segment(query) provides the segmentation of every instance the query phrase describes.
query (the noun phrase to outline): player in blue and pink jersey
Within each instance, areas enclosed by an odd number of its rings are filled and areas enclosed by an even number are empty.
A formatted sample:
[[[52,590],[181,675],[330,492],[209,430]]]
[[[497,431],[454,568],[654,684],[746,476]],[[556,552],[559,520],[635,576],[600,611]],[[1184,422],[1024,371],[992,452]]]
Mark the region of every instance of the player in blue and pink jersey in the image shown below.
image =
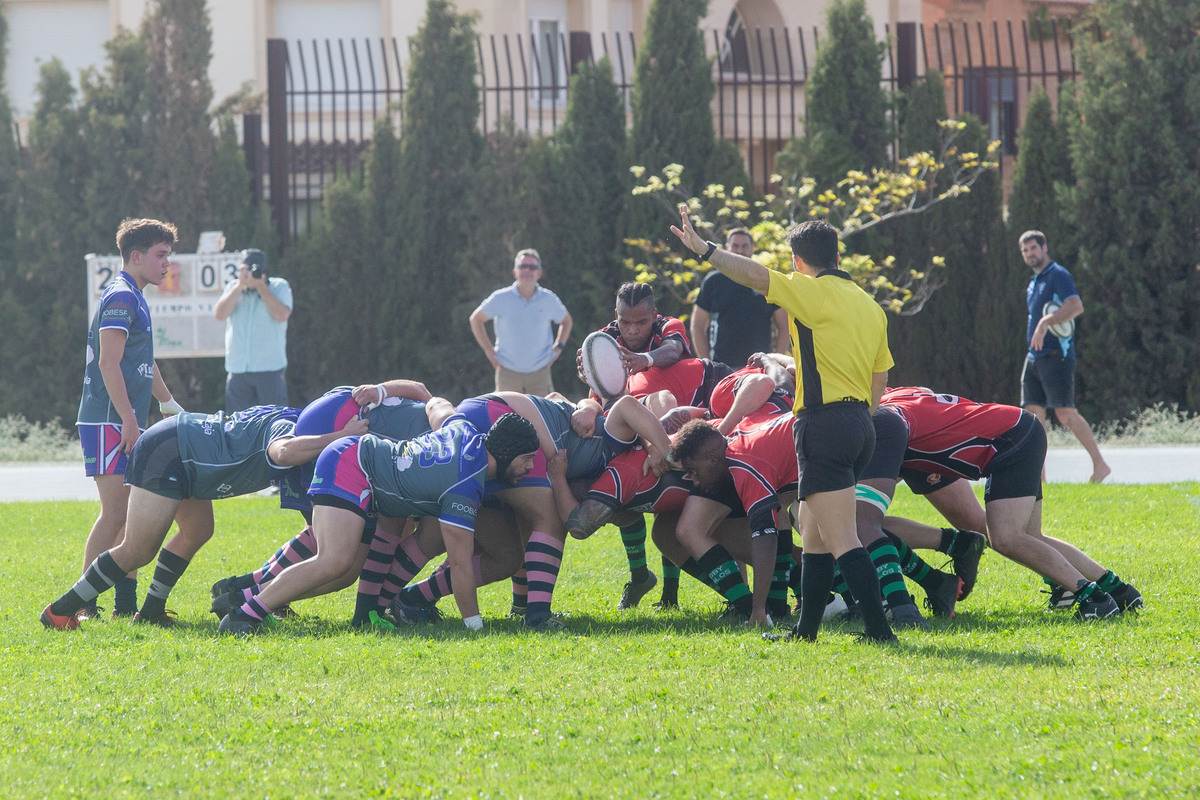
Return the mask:
[[[314,505],[313,526],[319,549],[314,557],[286,569],[263,590],[221,621],[221,632],[241,634],[257,633],[274,608],[309,595],[349,569],[355,560],[365,520],[371,513],[394,518],[437,516],[452,568],[460,575],[453,592],[467,628],[482,630],[474,580],[461,577],[473,575],[474,527],[488,478],[496,478],[512,486],[529,471],[540,443],[533,425],[516,414],[505,414],[483,434],[464,418],[454,414],[437,430],[404,442],[395,442],[369,434],[337,440],[320,455],[309,492]]]
[[[77,627],[76,612],[128,573],[151,562],[158,552],[158,562],[148,596],[133,620],[169,626],[173,621],[164,608],[167,596],[201,546],[211,538],[214,527],[212,501],[262,490],[291,470],[317,457],[328,443],[344,435],[365,431],[365,423],[354,421],[344,431],[323,436],[294,436],[294,425],[299,411],[291,407],[254,407],[232,415],[182,413],[160,421],[139,438],[130,457],[126,477],[131,488],[126,529],[121,544],[98,555],[73,588],[45,608],[40,619],[44,625],[60,629]],[[162,547],[173,521],[178,524],[179,531]]]
[[[664,471],[669,442],[661,425],[651,412],[631,397],[620,397],[605,415],[601,415],[599,405],[590,399],[574,404],[564,400],[525,395],[556,448],[561,468],[560,484],[564,486],[571,480],[590,478],[599,474],[614,457],[633,446],[640,437],[654,455],[649,468]],[[448,569],[439,568],[428,579],[408,588],[398,598],[397,605],[404,616],[406,606],[429,608],[451,588]],[[535,562],[541,553],[531,547],[526,554],[527,558],[532,555]],[[565,517],[560,505],[559,527]],[[549,582],[544,576],[541,581],[543,586]],[[554,488],[556,495],[560,486],[556,484]]]
[[[452,412],[448,401],[433,397],[423,383],[395,378],[382,384],[335,388],[305,407],[296,423],[296,435],[318,435],[341,430],[352,420],[365,419],[371,433],[397,441],[411,439],[432,429],[431,417],[442,420]],[[302,531],[282,546],[255,572],[219,580],[212,585],[213,611],[219,618],[237,607],[290,565],[311,557],[317,547],[311,529],[311,503],[307,494],[316,463],[310,463],[303,469],[289,471],[280,484],[280,507],[297,510],[305,517],[306,525]],[[363,590],[373,598],[370,607],[374,608],[379,585],[388,573],[392,553],[400,547],[403,525],[397,531],[386,525],[377,531],[374,518],[368,520],[364,532],[364,546],[371,548],[362,572],[340,576],[328,591],[344,588],[357,579],[364,582]]]
[[[85,372],[77,425],[83,451],[86,475],[94,477],[102,507],[85,543],[84,570],[103,552],[120,543],[125,523],[129,492],[124,480],[128,454],[147,425],[152,397],[158,399],[164,415],[181,411],[161,377],[154,360],[154,341],[150,312],[142,292],[147,284],[158,286],[165,277],[178,233],[172,224],[149,219],[125,219],[117,230],[116,243],[122,258],[122,270],[103,290],[88,332]],[[117,583],[114,616],[132,616],[136,610],[136,574]],[[81,620],[96,614],[94,601],[81,610]]]
[[[1103,618],[1143,604],[1140,592],[1072,545],[1044,534],[1041,529],[1042,509],[1041,475],[1047,447],[1045,429],[1032,413],[1012,406],[977,403],[958,396],[934,393],[927,388],[895,388],[884,393],[882,404],[897,410],[908,426],[908,439],[901,474],[914,491],[932,490],[954,479],[986,479],[984,498],[989,543],[999,553],[1036,572],[1053,585],[1083,619]]]

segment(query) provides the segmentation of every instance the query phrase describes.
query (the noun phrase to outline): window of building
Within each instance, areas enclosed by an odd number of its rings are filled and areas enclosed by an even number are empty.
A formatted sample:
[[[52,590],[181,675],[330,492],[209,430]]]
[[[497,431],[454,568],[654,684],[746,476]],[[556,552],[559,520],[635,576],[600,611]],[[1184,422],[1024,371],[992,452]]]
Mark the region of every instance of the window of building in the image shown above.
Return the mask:
[[[1012,155],[1016,153],[1016,70],[1009,68],[969,68],[964,70],[964,104],[965,110],[978,116],[986,126],[990,140],[1001,140],[1003,154]]]
[[[721,73],[728,74],[750,75],[750,55],[745,25],[741,16],[735,7],[726,25],[719,55],[719,62]]]
[[[533,67],[532,84],[534,88],[533,97],[536,103],[544,105],[566,104],[566,91],[569,75],[568,67],[564,57],[565,20],[540,18],[531,20],[531,28],[532,40],[530,58]]]
[[[8,22],[6,83],[13,112],[20,117],[32,115],[38,99],[36,90],[42,66],[56,57],[70,74],[73,86],[79,85],[79,72],[88,66],[103,69],[107,61],[105,44],[110,32],[108,3],[101,0],[46,0],[36,3],[6,3],[3,12]]]

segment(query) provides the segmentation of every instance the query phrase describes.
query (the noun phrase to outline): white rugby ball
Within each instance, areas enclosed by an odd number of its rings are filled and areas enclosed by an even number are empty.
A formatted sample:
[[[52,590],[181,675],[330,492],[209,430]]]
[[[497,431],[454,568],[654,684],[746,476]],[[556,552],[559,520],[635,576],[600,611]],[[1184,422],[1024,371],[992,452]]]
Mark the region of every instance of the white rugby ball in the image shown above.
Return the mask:
[[[1054,324],[1049,326],[1049,331],[1059,338],[1068,338],[1073,335],[1075,328],[1075,323],[1073,319],[1065,322]],[[1051,301],[1045,304],[1043,310],[1043,316],[1056,312],[1060,307],[1060,305]]]
[[[617,398],[625,392],[627,375],[621,356],[619,346],[615,339],[601,331],[597,331],[590,334],[584,341],[582,347],[582,366],[585,379],[596,395],[606,401]]]
[[[833,599],[827,604],[822,617],[823,621],[828,622],[838,621],[844,619],[848,611],[847,605],[844,599],[839,594],[834,594]]]

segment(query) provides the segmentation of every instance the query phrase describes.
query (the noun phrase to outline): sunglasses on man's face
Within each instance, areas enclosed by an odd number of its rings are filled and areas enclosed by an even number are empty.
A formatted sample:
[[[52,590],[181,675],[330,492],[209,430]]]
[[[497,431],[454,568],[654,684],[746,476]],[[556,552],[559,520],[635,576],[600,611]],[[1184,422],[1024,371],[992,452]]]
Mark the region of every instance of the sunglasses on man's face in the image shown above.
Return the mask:
[[[524,263],[519,265],[519,269],[526,270],[540,270],[540,266],[535,263]]]

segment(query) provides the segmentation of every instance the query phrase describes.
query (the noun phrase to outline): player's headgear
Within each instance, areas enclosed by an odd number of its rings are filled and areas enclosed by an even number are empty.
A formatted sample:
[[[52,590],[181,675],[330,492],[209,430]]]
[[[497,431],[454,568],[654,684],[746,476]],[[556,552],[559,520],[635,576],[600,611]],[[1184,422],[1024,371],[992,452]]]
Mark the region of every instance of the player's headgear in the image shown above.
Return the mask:
[[[485,449],[496,459],[498,473],[501,477],[505,475],[509,466],[517,457],[538,450],[540,445],[536,429],[532,423],[515,413],[506,413],[497,419],[485,436],[484,441]]]

